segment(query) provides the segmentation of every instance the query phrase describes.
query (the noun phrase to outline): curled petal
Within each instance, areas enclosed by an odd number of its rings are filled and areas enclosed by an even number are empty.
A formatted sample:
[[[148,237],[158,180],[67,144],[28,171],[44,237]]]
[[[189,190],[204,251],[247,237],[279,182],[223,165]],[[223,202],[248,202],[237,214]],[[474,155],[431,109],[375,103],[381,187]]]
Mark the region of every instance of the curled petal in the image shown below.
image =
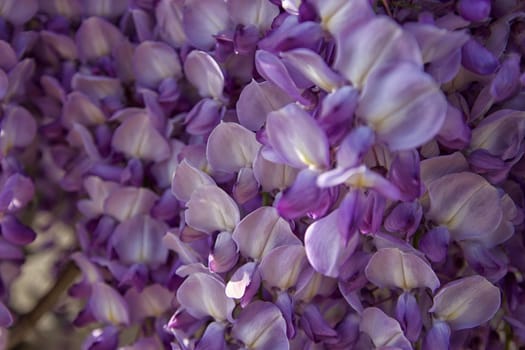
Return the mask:
[[[3,237],[9,242],[18,245],[25,245],[31,243],[36,237],[36,233],[31,228],[24,225],[15,217],[12,215],[8,215],[3,217],[0,221],[1,232]]]
[[[438,292],[434,298],[434,304],[429,311],[434,313],[436,317],[448,323],[452,330],[466,329],[476,327],[492,318],[500,306],[500,290],[483,277],[479,276],[472,276],[460,279],[447,284]]]
[[[169,46],[161,42],[145,41],[136,47],[133,56],[133,71],[138,83],[143,86],[149,88],[156,89],[164,79],[173,78],[179,78],[182,74],[180,62],[176,52]]]
[[[412,289],[428,287],[433,291],[439,287],[440,283],[436,275],[430,266],[423,260],[415,255],[396,248],[383,248],[373,255],[365,269],[366,278],[376,285],[382,288],[392,288],[396,287],[408,291]]]
[[[257,350],[264,350],[268,349],[279,350],[289,350],[289,343],[286,334],[286,323],[279,309],[270,302],[256,301],[247,306],[241,313],[234,323],[232,330],[232,335],[237,339],[243,342],[246,348]]]
[[[378,308],[374,307],[369,307],[362,312],[361,317],[360,330],[365,333],[370,337],[376,348],[388,347],[392,347],[396,349],[408,350],[412,350],[412,346],[408,340],[404,335],[399,323],[394,319],[388,316]]]
[[[260,260],[275,248],[284,245],[299,245],[300,241],[293,233],[288,223],[280,217],[275,208],[271,207],[260,207],[249,214],[237,225],[233,233],[233,238],[237,244],[242,255],[256,260]]]
[[[236,123],[228,123],[220,123],[212,132],[209,137],[206,148],[206,155],[209,163],[213,170],[231,173],[237,172],[242,168],[251,168],[252,164],[261,145],[256,139],[255,133],[246,129],[242,126]],[[224,157],[227,153],[228,157]]]
[[[446,349],[450,347],[450,340],[451,330],[447,323],[442,321],[438,321],[433,324],[431,329],[427,333],[425,337],[423,345],[425,349],[432,350],[437,350]]]
[[[326,136],[315,120],[296,104],[289,104],[283,108],[269,114],[266,128],[270,145],[287,163],[297,168],[327,168],[329,161],[329,146]]]
[[[386,143],[391,150],[404,150],[417,147],[432,139],[439,131],[445,119],[447,108],[447,102],[443,94],[430,76],[419,70],[416,65],[409,63],[400,63],[395,65],[385,66],[369,76],[368,82],[365,86],[356,113],[357,117],[365,121],[376,131],[378,139]]]
[[[181,305],[191,315],[196,318],[203,318],[207,316],[211,316],[218,321],[232,320],[231,314],[235,306],[234,301],[226,296],[224,291],[225,287],[223,283],[211,275],[201,272],[197,272],[190,275],[180,286],[177,292],[177,299]]]
[[[188,80],[198,89],[199,94],[203,97],[212,97],[216,99],[221,99],[224,86],[224,77],[221,69],[217,62],[207,53],[203,51],[193,50],[186,58],[184,62],[184,71]]]
[[[416,41],[412,35],[404,31],[403,28],[390,18],[385,16],[378,16],[355,28],[351,27],[343,33],[340,33],[336,38],[338,48],[334,64],[334,68],[341,72],[355,86],[362,88],[370,75],[378,69],[392,62],[409,62],[413,63],[412,70],[419,70],[422,64],[422,60],[420,50]]]
[[[209,233],[216,231],[225,231],[232,232],[240,219],[239,209],[234,201],[225,191],[214,185],[205,185],[196,189],[191,195],[190,199],[187,204],[188,209],[185,212],[185,217],[188,225],[198,230]]]
[[[226,285],[225,292],[226,295],[231,298],[241,299],[241,306],[245,307],[258,290],[261,282],[260,272],[256,263],[254,262],[249,262],[237,269],[232,276]]]
[[[230,270],[237,262],[239,256],[238,253],[238,249],[236,244],[232,237],[231,233],[227,232],[221,232],[217,237],[213,249],[208,258],[208,264],[210,271],[218,273],[226,272]]]

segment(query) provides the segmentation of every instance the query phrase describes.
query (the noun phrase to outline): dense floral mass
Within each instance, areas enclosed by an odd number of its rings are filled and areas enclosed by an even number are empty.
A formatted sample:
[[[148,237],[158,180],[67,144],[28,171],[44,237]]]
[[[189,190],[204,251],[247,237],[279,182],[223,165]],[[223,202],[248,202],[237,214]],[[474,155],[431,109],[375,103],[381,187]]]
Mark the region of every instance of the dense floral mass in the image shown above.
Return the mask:
[[[525,199],[525,79],[521,57],[525,52],[525,5],[515,0],[0,0],[0,185],[0,349],[13,349],[31,337],[43,315],[56,317],[55,332],[76,334],[73,329],[89,329],[80,346],[83,350],[230,349],[273,350],[302,349],[516,349],[525,345],[524,217]],[[16,308],[13,286],[34,254],[53,249],[53,288],[27,313]],[[74,243],[61,246],[55,228],[58,224],[74,232]],[[82,305],[72,314],[63,311],[69,304]]]

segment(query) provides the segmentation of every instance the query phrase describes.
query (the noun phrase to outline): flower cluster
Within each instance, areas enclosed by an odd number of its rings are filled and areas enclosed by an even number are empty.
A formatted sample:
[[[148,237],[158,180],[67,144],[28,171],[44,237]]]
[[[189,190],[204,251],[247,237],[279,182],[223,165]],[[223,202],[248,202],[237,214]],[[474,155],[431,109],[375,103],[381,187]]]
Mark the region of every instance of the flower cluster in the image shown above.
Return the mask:
[[[380,0],[0,0],[0,167],[0,347],[14,347],[32,326],[10,306],[10,285],[16,280],[39,230],[35,217],[43,212],[75,231],[76,243],[58,254],[57,275],[70,261],[82,274],[61,298],[81,301],[83,308],[69,323],[94,329],[81,345],[84,350],[140,349],[231,350],[344,349],[508,349],[525,345],[524,219],[525,197],[525,79],[520,58],[525,50],[525,8],[518,0]]]

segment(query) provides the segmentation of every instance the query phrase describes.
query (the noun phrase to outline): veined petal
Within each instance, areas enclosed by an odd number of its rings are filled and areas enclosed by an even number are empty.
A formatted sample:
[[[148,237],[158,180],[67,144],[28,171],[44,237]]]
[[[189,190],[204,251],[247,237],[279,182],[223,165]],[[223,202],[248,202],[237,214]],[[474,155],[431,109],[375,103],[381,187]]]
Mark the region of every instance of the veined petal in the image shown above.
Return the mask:
[[[303,48],[287,51],[280,55],[285,61],[290,64],[299,71],[312,82],[327,92],[332,92],[344,84],[344,79],[334,72],[318,54],[311,50]]]
[[[326,168],[329,163],[329,147],[327,137],[313,118],[296,104],[290,104],[282,108],[269,114],[266,129],[268,134],[269,142],[273,149],[289,164],[297,168],[310,168],[319,169]]]
[[[404,252],[396,248],[383,248],[373,255],[365,269],[366,278],[376,285],[382,288],[400,288],[406,291],[417,288],[428,287],[433,291],[438,288],[440,284],[439,280],[429,264],[417,256],[408,252]]]
[[[169,46],[161,42],[151,41],[144,41],[135,48],[132,60],[133,62],[133,71],[138,83],[144,87],[156,89],[163,80],[169,78],[178,78],[182,75],[182,71],[179,59],[175,51]]]
[[[237,114],[240,124],[249,129],[255,131],[259,130],[265,123],[268,114],[281,108],[294,101],[289,96],[273,83],[266,81],[259,83],[253,80],[243,88],[237,102],[236,108]]]
[[[208,185],[215,185],[215,181],[207,174],[191,165],[185,158],[178,165],[173,176],[172,185],[171,189],[176,198],[181,201],[186,202],[190,199],[193,192],[201,186]]]
[[[269,290],[276,287],[283,291],[295,286],[299,277],[303,270],[309,267],[304,248],[302,245],[284,245],[273,249],[263,258],[259,267],[263,283],[267,288]]]
[[[378,69],[392,62],[411,62],[413,65],[412,70],[420,70],[422,66],[422,59],[419,47],[414,37],[410,34],[404,31],[402,27],[393,20],[385,16],[378,16],[355,28],[351,27],[336,36],[337,50],[334,66],[334,68],[341,72],[355,86],[362,88],[370,75]]]
[[[386,143],[391,150],[404,150],[417,147],[432,139],[439,131],[445,120],[447,109],[447,102],[439,87],[430,76],[423,72],[414,63],[400,63],[384,66],[370,75],[368,81],[363,90],[355,115],[366,122],[376,131],[378,139]]]
[[[207,50],[212,48],[215,43],[214,35],[226,29],[229,25],[230,19],[226,2],[222,0],[186,0],[183,9],[183,29],[188,41],[198,49]]]
[[[365,333],[370,337],[376,348],[388,347],[392,347],[396,349],[407,350],[412,350],[412,346],[408,340],[404,335],[402,330],[397,320],[388,316],[381,310],[375,307],[369,307],[364,310],[361,315],[360,330]]]
[[[138,214],[148,214],[154,204],[158,199],[158,195],[149,189],[145,188],[129,187],[119,187],[115,188],[104,198],[103,211],[104,213],[112,216],[122,222]],[[91,185],[96,185],[96,182],[92,182]]]
[[[236,242],[242,255],[259,261],[271,251],[275,248],[284,245],[301,245],[300,241],[293,233],[288,222],[279,216],[276,209],[272,207],[260,207],[249,214],[236,226],[232,237]]]
[[[448,323],[452,330],[466,329],[476,327],[492,318],[499,308],[501,299],[500,294],[500,290],[483,277],[479,276],[472,276],[460,279],[447,284],[438,292],[434,298],[434,304],[429,311],[434,313],[436,317]]]
[[[184,70],[186,77],[198,90],[201,97],[212,97],[216,99],[221,99],[224,86],[224,77],[221,69],[217,62],[207,53],[203,51],[193,50],[186,58],[184,62]]]
[[[115,289],[103,282],[96,282],[92,284],[92,294],[89,300],[89,307],[97,321],[101,322],[110,323],[114,325],[128,325],[130,321],[129,310],[127,303],[124,299]]]
[[[215,185],[205,185],[196,189],[191,195],[190,199],[187,204],[188,209],[185,212],[185,218],[188,225],[198,230],[209,233],[216,231],[225,231],[232,232],[235,227],[240,220],[240,216],[239,209],[234,201],[226,192]]]
[[[255,350],[289,350],[289,343],[286,334],[286,323],[279,309],[272,303],[260,301],[255,301],[247,306],[241,313],[235,322],[232,329],[232,333],[235,338],[243,342],[247,348]]]
[[[112,140],[112,145],[114,149],[132,157],[159,162],[169,157],[170,149],[168,142],[160,132],[156,128],[145,110],[141,113],[135,113],[127,116],[119,127],[114,132]]]
[[[208,139],[206,150],[206,154],[208,162],[214,171],[221,171],[229,173],[237,172],[242,168],[251,168],[253,162],[261,145],[256,139],[255,133],[236,123],[220,123],[211,133]],[[226,153],[229,156],[225,157]]]
[[[177,300],[186,310],[189,314],[196,318],[203,318],[207,316],[211,316],[218,321],[232,320],[231,314],[235,306],[234,301],[226,296],[224,292],[225,288],[224,284],[214,277],[206,273],[198,272],[190,275],[180,286],[177,292]]]

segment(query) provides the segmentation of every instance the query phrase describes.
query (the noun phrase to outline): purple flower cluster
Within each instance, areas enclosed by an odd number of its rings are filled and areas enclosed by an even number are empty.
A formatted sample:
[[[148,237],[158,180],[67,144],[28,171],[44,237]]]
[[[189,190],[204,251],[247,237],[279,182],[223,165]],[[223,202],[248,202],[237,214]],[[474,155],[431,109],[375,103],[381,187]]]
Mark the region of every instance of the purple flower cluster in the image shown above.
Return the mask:
[[[71,261],[82,273],[62,298],[82,301],[83,308],[70,324],[94,329],[83,342],[82,350],[145,349],[223,350],[352,349],[513,349],[525,345],[524,219],[525,197],[525,79],[521,57],[525,52],[525,5],[515,0],[0,0],[0,234],[0,348],[16,346],[9,334],[24,320],[10,305],[10,286],[20,273],[38,230],[34,219],[43,211],[75,231],[76,245],[59,253],[57,271]]]

